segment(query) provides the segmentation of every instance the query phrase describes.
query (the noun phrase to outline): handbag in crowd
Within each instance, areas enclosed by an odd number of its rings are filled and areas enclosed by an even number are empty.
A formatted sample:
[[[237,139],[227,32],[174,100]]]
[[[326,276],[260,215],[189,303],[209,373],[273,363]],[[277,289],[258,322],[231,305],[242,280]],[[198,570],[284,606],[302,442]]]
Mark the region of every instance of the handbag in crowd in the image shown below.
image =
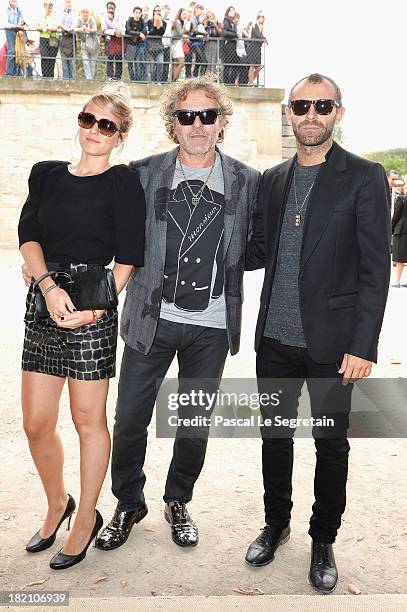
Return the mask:
[[[72,58],[73,56],[74,41],[74,37],[72,33],[68,32],[63,32],[60,42],[60,47],[61,55],[65,58]]]
[[[87,52],[91,55],[97,55],[99,50],[99,39],[96,33],[87,33],[86,35],[85,44],[85,48]]]
[[[153,38],[147,37],[147,49],[149,53],[158,53],[162,51],[163,51],[164,46],[163,48],[162,38]]]
[[[49,37],[49,46],[52,48],[58,48],[59,46],[59,36],[51,33]]]
[[[52,271],[40,276],[33,284],[33,288],[35,293],[35,319],[48,318],[49,314],[45,300],[40,289],[39,284],[45,277],[51,276],[57,285],[68,293],[74,305],[77,310],[107,310],[117,307],[118,303],[118,295],[113,273],[111,269],[101,267],[72,274],[62,271],[58,272]]]

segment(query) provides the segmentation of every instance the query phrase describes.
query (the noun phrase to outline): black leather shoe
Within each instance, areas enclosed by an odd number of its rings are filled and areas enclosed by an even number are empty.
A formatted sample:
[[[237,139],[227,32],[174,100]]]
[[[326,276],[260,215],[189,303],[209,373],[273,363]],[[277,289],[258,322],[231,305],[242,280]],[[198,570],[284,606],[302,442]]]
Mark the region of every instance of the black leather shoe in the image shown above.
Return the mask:
[[[42,538],[39,533],[39,531],[32,537],[26,546],[26,550],[33,553],[42,551],[52,546],[55,541],[57,532],[63,521],[68,518],[67,529],[69,532],[72,515],[76,509],[76,505],[75,501],[69,493],[68,495],[69,498],[63,515],[56,528],[52,535],[47,538]]]
[[[325,594],[333,592],[336,587],[338,579],[338,574],[333,551],[332,544],[317,542],[313,540],[312,543],[311,562],[309,574],[309,582],[315,591]]]
[[[190,516],[186,507],[186,504],[175,501],[172,506],[166,505],[164,511],[164,516],[171,527],[171,533],[173,541],[178,545],[184,547],[197,545],[199,540],[198,531],[197,527]]]
[[[268,564],[274,559],[276,548],[289,540],[291,530],[289,524],[285,529],[277,528],[272,526],[266,525],[262,530],[260,534],[252,543],[249,547],[245,559],[246,563],[254,567],[260,567]]]
[[[95,539],[99,531],[103,525],[103,519],[101,515],[96,508],[96,515],[95,524],[90,536],[89,540],[85,547],[79,554],[75,555],[69,555],[65,554],[60,551],[52,558],[49,564],[51,569],[57,570],[66,569],[75,565],[81,561],[86,557],[87,550],[93,539]]]
[[[148,511],[146,504],[142,504],[144,505],[133,511],[120,511],[116,509],[110,522],[101,533],[99,537],[97,538],[95,546],[101,550],[112,550],[121,546],[126,542],[130,534],[132,528],[134,524],[139,522],[147,515]]]

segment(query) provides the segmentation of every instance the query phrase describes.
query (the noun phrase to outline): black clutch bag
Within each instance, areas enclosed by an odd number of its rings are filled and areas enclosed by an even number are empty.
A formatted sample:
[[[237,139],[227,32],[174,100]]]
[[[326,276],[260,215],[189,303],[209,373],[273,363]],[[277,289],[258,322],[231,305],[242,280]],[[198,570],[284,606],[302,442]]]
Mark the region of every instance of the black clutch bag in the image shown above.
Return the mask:
[[[113,273],[111,269],[107,268],[96,268],[74,274],[70,274],[66,272],[50,272],[40,277],[33,283],[33,287],[35,294],[35,318],[49,318],[49,313],[46,306],[46,301],[42,294],[38,283],[48,276],[51,276],[57,285],[68,293],[74,305],[77,310],[107,310],[117,307],[118,303],[118,295]]]

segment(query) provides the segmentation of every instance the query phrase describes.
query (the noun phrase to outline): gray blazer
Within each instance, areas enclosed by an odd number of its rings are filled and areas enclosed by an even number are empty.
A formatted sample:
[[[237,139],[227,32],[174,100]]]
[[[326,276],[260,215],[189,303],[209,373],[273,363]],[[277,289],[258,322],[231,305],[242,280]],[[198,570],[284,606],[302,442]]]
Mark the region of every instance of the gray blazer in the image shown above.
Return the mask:
[[[144,267],[136,270],[128,283],[126,297],[121,318],[120,333],[125,343],[144,354],[148,354],[153,343],[159,318],[163,287],[166,247],[168,201],[171,190],[179,146],[171,151],[129,163],[132,168],[137,169],[146,196],[146,234]],[[260,173],[235,159],[218,151],[221,158],[224,180],[225,195],[224,220],[224,288],[226,307],[227,332],[230,352],[233,356],[239,350],[243,293],[243,278],[246,247],[260,179]]]

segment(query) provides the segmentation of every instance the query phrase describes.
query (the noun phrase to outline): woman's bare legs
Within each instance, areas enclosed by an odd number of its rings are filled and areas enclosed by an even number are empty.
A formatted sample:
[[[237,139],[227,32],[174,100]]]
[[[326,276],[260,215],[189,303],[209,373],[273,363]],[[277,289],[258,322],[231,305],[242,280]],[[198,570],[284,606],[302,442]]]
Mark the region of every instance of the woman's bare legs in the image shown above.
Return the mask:
[[[249,85],[253,85],[254,82],[257,78],[260,72],[261,68],[260,66],[250,66],[249,71],[248,83]]]
[[[56,430],[60,398],[65,380],[65,378],[34,372],[22,371],[22,403],[24,430],[27,436],[31,454],[41,479],[48,502],[48,511],[44,522],[40,530],[40,537],[47,538],[54,532],[64,512],[68,499],[64,484],[63,475],[64,452],[60,435]]]
[[[79,554],[86,546],[95,523],[95,509],[99,495],[107,470],[110,454],[110,438],[106,418],[106,402],[109,384],[108,379],[93,381],[83,381],[68,379],[72,418],[79,436],[80,448],[80,468],[81,490],[80,501],[74,525],[62,550],[63,554],[72,555]]]
[[[184,59],[182,58],[175,58],[175,59],[177,63],[173,63],[172,79],[173,81],[177,81],[182,70],[184,66]]]
[[[404,267],[404,263],[400,262],[397,262],[396,265],[396,283],[400,283],[400,282]]]
[[[255,66],[254,75],[254,80],[256,80],[259,75],[261,70],[261,66],[257,66],[256,68]]]

